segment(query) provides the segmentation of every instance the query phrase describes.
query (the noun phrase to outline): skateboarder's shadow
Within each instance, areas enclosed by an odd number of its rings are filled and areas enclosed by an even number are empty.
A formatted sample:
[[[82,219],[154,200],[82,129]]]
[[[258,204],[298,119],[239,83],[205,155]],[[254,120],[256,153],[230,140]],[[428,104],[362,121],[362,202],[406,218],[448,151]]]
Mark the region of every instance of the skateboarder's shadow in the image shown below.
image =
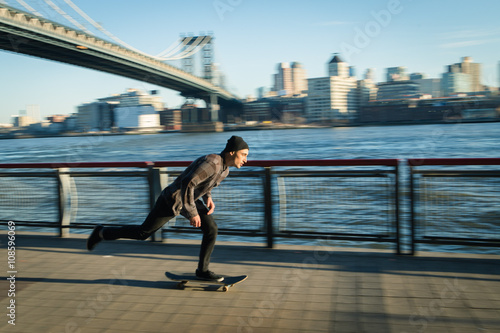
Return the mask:
[[[112,277],[108,279],[95,279],[93,280],[77,279],[47,278],[19,277],[16,282],[18,283],[19,289],[25,289],[22,288],[34,283],[57,283],[78,284],[101,285],[110,289],[114,289],[119,290],[119,288],[128,287],[150,288],[161,289],[177,289],[177,283],[170,281],[155,281],[131,279],[123,279]],[[220,286],[203,285],[205,286],[193,286],[189,288],[192,290],[216,291]],[[0,277],[0,279],[6,280],[6,277]]]

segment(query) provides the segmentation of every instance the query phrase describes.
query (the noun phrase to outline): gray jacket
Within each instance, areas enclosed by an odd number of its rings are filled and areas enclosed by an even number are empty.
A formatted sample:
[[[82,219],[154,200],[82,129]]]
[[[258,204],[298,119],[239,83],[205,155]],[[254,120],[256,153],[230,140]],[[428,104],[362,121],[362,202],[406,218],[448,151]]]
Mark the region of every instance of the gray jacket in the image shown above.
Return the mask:
[[[198,215],[198,209],[205,207],[199,199],[202,198],[206,201],[211,195],[211,190],[222,182],[226,178],[229,173],[229,167],[225,165],[223,157],[217,154],[211,154],[198,158],[193,162],[168,186],[162,191],[162,195],[172,207],[172,211],[176,215],[180,214],[188,219]]]

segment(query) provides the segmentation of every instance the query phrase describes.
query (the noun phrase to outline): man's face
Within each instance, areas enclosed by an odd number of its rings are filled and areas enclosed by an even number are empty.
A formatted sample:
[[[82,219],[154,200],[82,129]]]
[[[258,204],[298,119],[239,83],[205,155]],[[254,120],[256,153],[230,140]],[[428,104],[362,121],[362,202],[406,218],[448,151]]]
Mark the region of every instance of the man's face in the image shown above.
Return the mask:
[[[249,155],[249,150],[247,149],[243,149],[235,152],[230,152],[230,156],[231,156],[229,165],[232,166],[237,167],[238,169],[242,167],[247,161],[248,153]]]

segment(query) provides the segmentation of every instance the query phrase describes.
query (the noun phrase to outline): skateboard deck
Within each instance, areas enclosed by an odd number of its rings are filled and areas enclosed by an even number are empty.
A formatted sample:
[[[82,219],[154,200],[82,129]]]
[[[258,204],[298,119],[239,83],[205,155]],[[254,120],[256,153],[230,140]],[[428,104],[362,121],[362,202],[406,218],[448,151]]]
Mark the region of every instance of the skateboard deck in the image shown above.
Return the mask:
[[[199,284],[218,285],[222,286],[222,290],[225,292],[229,290],[229,288],[239,283],[244,281],[249,276],[245,275],[235,276],[230,276],[224,277],[224,280],[219,282],[215,281],[204,280],[200,279],[193,274],[177,274],[170,272],[164,272],[167,278],[173,281],[178,281],[177,288],[184,289],[185,285],[191,282]]]

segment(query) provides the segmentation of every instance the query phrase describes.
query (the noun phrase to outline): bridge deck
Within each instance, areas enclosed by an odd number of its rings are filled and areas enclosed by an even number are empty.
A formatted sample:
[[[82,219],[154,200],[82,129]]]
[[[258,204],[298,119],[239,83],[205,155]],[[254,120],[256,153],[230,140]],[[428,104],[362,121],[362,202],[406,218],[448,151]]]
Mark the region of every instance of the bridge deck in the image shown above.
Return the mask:
[[[134,241],[118,241],[99,244],[95,251],[90,253],[85,250],[85,234],[63,239],[43,234],[21,232],[16,239],[16,275],[15,294],[16,314],[15,327],[8,324],[5,314],[0,326],[1,331],[12,332],[304,332],[498,332],[500,328],[500,256],[459,254],[423,253],[416,257],[397,256],[379,251],[338,248],[282,245],[272,250],[247,243],[218,242],[213,257],[212,270],[229,275],[248,274],[250,279],[224,293],[213,289],[188,288],[179,290],[164,277],[164,270],[193,271],[197,261],[198,241],[172,239],[168,244]],[[7,261],[7,246],[1,246],[2,258]],[[5,281],[1,298],[7,296]],[[5,298],[2,302],[5,313],[8,302]],[[8,238],[4,231],[1,242]]]

